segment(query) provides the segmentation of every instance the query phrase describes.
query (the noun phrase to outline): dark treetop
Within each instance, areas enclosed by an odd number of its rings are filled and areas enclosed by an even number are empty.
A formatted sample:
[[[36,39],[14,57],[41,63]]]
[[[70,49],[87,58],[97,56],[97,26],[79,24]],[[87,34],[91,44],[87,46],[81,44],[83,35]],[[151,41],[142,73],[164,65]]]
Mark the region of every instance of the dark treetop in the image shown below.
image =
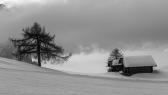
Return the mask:
[[[70,56],[72,54],[67,54],[69,55],[65,56],[63,48],[55,44],[54,41],[55,35],[51,36],[50,34],[45,32],[45,28],[44,27],[42,28],[38,23],[34,23],[34,24],[30,29],[29,27],[24,29],[23,30],[23,38],[21,39],[11,39],[12,43],[13,43],[16,50],[14,54],[19,60],[21,60],[26,57],[30,55],[38,59],[38,65],[41,66],[41,60],[48,60],[52,59],[59,60],[67,60]]]

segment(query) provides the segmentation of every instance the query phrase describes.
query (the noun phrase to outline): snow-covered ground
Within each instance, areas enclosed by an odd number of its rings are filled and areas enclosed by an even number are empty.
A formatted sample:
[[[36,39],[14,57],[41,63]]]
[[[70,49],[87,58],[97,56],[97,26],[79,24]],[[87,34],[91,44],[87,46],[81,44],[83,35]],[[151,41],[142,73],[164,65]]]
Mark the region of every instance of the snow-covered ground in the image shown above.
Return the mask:
[[[61,72],[43,68],[37,67],[30,64],[25,63],[7,59],[3,58],[0,58],[0,95],[167,95],[168,93],[168,84],[166,81],[134,80],[127,78],[127,79],[120,77],[120,79],[118,78],[114,78],[106,77],[105,78],[106,74],[93,74],[93,76],[86,76],[74,74],[68,74]],[[156,72],[157,75],[162,77],[167,75],[166,73]],[[144,74],[142,75],[140,74],[132,77],[140,77],[138,76],[144,77],[149,76]],[[117,74],[116,72],[116,76],[118,76]],[[104,77],[101,76],[104,75]]]
[[[136,80],[144,80],[161,81],[168,81],[168,64],[166,64],[166,60],[168,56],[167,57],[167,53],[162,54],[158,55],[156,55],[160,53],[154,54],[151,53],[147,54],[140,52],[134,52],[130,51],[128,54],[128,52],[124,55],[129,56],[150,55],[154,55],[152,56],[154,60],[157,65],[158,66],[154,68],[154,72],[152,73],[134,74],[133,76],[127,77],[129,76],[124,76],[119,73],[114,73],[112,72],[108,73],[107,70],[108,68],[106,67],[107,63],[107,59],[109,55],[109,53],[105,51],[101,50],[103,51],[97,50],[99,51],[94,51],[90,53],[87,53],[83,52],[79,54],[76,54],[71,57],[67,63],[61,64],[50,64],[50,62],[47,63],[49,64],[43,64],[43,68],[44,67],[61,71],[72,74],[95,76],[113,78],[118,78]],[[135,62],[135,64],[137,60],[138,61],[137,59],[133,61]],[[143,60],[141,61],[145,63]],[[140,60],[139,61],[140,63]]]

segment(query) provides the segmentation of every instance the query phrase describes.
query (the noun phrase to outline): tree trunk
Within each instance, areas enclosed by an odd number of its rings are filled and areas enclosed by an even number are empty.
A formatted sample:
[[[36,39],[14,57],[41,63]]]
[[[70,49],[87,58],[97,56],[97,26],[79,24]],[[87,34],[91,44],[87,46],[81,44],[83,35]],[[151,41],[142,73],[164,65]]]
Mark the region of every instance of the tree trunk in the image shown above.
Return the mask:
[[[42,67],[41,66],[41,62],[40,49],[40,42],[38,38],[37,39],[37,52],[38,62],[38,66]]]
[[[38,54],[37,53],[38,57],[38,66],[42,67],[41,66],[41,57],[39,52],[37,52]]]

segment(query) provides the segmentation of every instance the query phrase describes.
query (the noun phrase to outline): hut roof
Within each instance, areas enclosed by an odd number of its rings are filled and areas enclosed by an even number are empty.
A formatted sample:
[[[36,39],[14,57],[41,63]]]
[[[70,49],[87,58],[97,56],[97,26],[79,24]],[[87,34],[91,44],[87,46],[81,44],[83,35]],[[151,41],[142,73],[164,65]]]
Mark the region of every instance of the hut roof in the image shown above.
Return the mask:
[[[146,55],[142,56],[128,56],[124,58],[124,66],[127,67],[137,67],[150,66],[156,67],[157,65],[154,60],[152,56],[150,55]]]

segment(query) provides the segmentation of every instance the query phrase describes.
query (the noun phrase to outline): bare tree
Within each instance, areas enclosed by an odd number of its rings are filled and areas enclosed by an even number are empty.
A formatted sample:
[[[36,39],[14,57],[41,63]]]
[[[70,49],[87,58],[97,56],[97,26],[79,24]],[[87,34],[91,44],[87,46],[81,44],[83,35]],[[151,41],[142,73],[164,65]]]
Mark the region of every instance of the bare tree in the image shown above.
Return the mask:
[[[16,48],[15,55],[19,60],[23,60],[22,59],[31,55],[38,59],[38,66],[41,66],[41,61],[44,60],[48,60],[52,59],[59,60],[57,59],[66,60],[71,56],[71,54],[65,55],[64,53],[64,49],[60,46],[56,45],[54,42],[55,35],[51,36],[50,34],[45,32],[45,28],[43,26],[43,28],[37,23],[33,23],[35,24],[31,27],[30,27],[23,29],[23,38],[21,39],[11,39],[12,43],[13,43],[15,48]]]

